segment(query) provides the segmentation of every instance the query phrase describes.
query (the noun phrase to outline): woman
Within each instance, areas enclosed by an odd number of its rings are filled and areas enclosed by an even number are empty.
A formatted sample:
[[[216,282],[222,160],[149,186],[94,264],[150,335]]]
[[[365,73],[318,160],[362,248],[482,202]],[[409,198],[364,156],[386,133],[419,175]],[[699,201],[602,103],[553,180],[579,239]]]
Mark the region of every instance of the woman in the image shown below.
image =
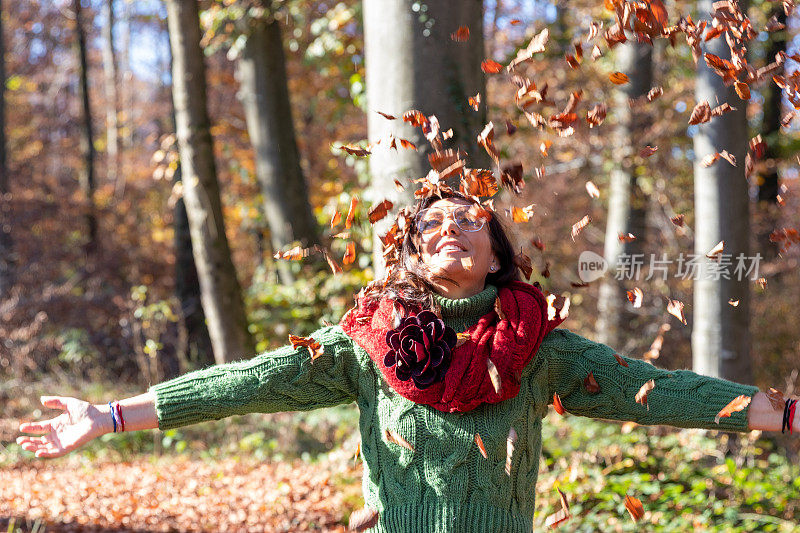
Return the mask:
[[[336,325],[323,328],[311,335],[323,348],[313,356],[306,347],[286,347],[245,361],[209,367],[154,386],[147,393],[107,405],[92,405],[73,398],[43,397],[44,406],[66,411],[52,420],[20,425],[20,431],[44,435],[17,439],[23,448],[41,457],[58,457],[101,435],[116,430],[167,429],[237,414],[312,409],[357,401],[360,411],[361,455],[364,462],[363,491],[373,531],[424,531],[519,532],[531,530],[540,453],[542,419],[556,394],[566,411],[589,417],[736,431],[781,429],[782,415],[757,388],[699,375],[686,370],[666,371],[636,359],[616,358],[612,349],[556,327],[558,320],[548,320],[548,305],[538,288],[519,281],[512,247],[498,219],[470,198],[444,188],[416,203],[385,284],[360,293],[357,305]],[[748,407],[714,423],[719,411],[740,394],[753,398]],[[634,399],[642,385],[652,379],[655,384],[644,406]]]

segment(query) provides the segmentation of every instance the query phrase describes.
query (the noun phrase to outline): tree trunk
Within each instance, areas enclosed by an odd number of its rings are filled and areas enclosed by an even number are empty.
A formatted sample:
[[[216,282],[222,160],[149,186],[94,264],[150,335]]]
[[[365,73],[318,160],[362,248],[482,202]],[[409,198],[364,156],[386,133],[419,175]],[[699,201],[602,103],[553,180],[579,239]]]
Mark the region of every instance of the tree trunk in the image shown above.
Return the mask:
[[[95,179],[94,171],[95,149],[93,142],[93,132],[88,81],[88,67],[86,41],[86,37],[82,22],[82,9],[80,0],[72,0],[76,19],[77,44],[79,59],[79,70],[83,116],[84,122],[81,139],[81,145],[84,156],[85,163],[79,177],[80,186],[87,203],[85,216],[86,220],[88,237],[87,250],[93,250],[97,244],[97,224],[94,203]]]
[[[178,0],[166,0],[168,23],[173,61],[173,100],[176,114],[177,132],[184,186],[183,191],[189,222],[194,257],[200,281],[201,301],[208,321],[210,338],[214,349],[215,360],[219,363],[252,356],[254,349],[253,341],[249,331],[241,291],[233,263],[225,231],[207,110],[204,58],[200,43],[198,3]]]
[[[115,188],[119,189],[118,175],[119,163],[119,147],[117,109],[118,104],[117,91],[117,72],[114,45],[114,0],[106,0],[103,5],[103,12],[106,23],[103,28],[103,35],[104,39],[103,46],[104,89],[106,104],[106,129],[107,179],[109,183],[115,184]]]
[[[6,145],[5,96],[6,73],[5,60],[5,46],[4,42],[2,1],[0,0],[0,300],[4,299],[14,282],[13,242],[11,232],[11,197],[8,178]]]
[[[452,146],[463,149],[469,154],[471,166],[480,166],[486,160],[475,139],[486,121],[485,104],[476,113],[469,107],[468,98],[479,92],[485,103],[485,79],[480,67],[484,54],[482,0],[464,0],[457,2],[438,0],[419,2],[412,0],[364,0],[364,25],[366,82],[368,109],[368,136],[371,143],[388,137],[390,133],[415,143],[419,151],[401,149],[389,150],[385,141],[374,148],[369,163],[371,186],[368,199],[374,202],[387,198],[396,203],[406,204],[412,202],[414,185],[408,180],[425,176],[429,168],[427,158],[429,147],[421,131],[400,120],[390,121],[379,115],[376,110],[398,116],[411,109],[416,109],[427,115],[436,115],[444,131],[452,127],[454,133]],[[374,226],[374,249],[373,260],[376,278],[381,278],[383,271],[382,245],[378,237],[390,224],[388,217]],[[470,36],[467,42],[454,42],[450,37],[460,26],[469,26]],[[397,177],[406,187],[405,192],[398,192],[393,184]]]
[[[638,182],[637,167],[635,159],[638,149],[643,143],[642,137],[647,118],[644,113],[632,109],[628,101],[647,94],[652,84],[653,71],[652,60],[652,46],[635,42],[634,38],[627,43],[617,47],[616,70],[628,74],[630,82],[618,91],[615,113],[618,118],[614,159],[619,165],[612,170],[610,176],[608,217],[605,235],[604,257],[608,265],[608,271],[601,284],[598,301],[598,318],[596,326],[598,341],[613,346],[621,346],[624,334],[632,334],[631,320],[633,316],[626,304],[624,281],[614,278],[621,255],[642,254],[646,228],[646,211],[647,199]],[[619,234],[635,234],[636,240],[627,243],[620,241]]]
[[[737,109],[699,125],[693,140],[695,157],[694,168],[695,194],[695,253],[703,259],[703,266],[694,284],[694,300],[692,341],[693,367],[696,372],[744,383],[751,383],[751,367],[750,360],[751,338],[749,330],[750,298],[748,275],[741,280],[729,269],[731,279],[716,279],[705,271],[710,260],[704,257],[717,243],[724,240],[724,254],[730,254],[734,265],[739,254],[749,257],[749,199],[744,170],[744,163],[748,140],[746,114],[747,103],[739,99],[732,87],[725,87],[721,78],[700,59],[697,66],[696,101],[709,101],[712,106],[727,102]],[[707,168],[700,163],[705,156],[725,149],[736,157],[736,167],[721,159]],[[707,52],[729,60],[730,52],[723,36],[707,42]],[[697,4],[701,13],[712,13],[712,0],[703,0]],[[729,300],[738,300],[738,306],[729,305]]]
[[[297,146],[289,96],[285,61],[280,24],[277,20],[261,21],[252,26],[238,64],[238,77],[241,85],[239,94],[245,111],[248,132],[255,153],[256,173],[263,197],[263,206],[269,226],[272,246],[278,251],[299,240],[305,246],[319,242],[318,226],[311,210],[306,183],[300,164],[300,156]],[[286,261],[279,261],[279,274],[284,284],[293,281]]]

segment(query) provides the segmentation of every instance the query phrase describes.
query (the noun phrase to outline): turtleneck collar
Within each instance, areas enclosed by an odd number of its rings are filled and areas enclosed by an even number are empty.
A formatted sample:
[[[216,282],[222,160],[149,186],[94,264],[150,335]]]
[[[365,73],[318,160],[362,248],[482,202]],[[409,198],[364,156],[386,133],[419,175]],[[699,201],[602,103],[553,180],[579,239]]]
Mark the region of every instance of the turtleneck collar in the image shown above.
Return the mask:
[[[498,295],[497,287],[491,285],[486,285],[486,288],[481,292],[470,297],[459,299],[450,299],[435,293],[434,297],[441,309],[442,318],[446,325],[450,326],[458,332],[464,331],[478,322],[480,318],[494,309],[495,301]]]

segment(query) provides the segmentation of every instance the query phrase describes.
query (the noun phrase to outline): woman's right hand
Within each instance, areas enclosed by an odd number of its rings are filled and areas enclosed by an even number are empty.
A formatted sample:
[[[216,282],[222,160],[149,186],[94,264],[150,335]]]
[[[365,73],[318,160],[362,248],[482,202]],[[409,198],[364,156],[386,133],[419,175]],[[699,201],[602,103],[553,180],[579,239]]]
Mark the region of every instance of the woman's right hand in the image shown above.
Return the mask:
[[[18,437],[16,441],[23,449],[34,453],[37,458],[52,458],[62,456],[78,448],[89,441],[111,431],[110,411],[81,400],[69,397],[41,396],[42,406],[53,409],[59,409],[65,412],[53,418],[38,422],[22,423],[19,427],[19,432],[41,435],[37,437],[25,436]]]

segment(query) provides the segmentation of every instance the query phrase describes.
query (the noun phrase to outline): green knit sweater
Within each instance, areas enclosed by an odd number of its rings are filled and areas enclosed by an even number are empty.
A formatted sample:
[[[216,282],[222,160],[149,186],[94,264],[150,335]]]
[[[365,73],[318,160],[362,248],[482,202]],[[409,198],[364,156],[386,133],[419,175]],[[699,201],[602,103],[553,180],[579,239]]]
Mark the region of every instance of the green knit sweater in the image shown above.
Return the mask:
[[[354,343],[338,325],[318,329],[312,336],[324,346],[324,354],[312,363],[306,349],[286,347],[241,362],[214,366],[153,386],[161,430],[244,413],[307,410],[357,401],[360,411],[361,453],[364,464],[363,489],[366,505],[380,512],[380,521],[371,532],[529,532],[532,526],[541,444],[541,426],[556,391],[565,409],[574,415],[686,427],[747,431],[747,409],[714,423],[715,414],[740,393],[752,396],[758,388],[696,374],[687,370],[667,371],[637,359],[623,358],[629,365],[623,368],[614,357],[615,350],[559,328],[547,335],[537,354],[523,371],[521,392],[514,398],[497,404],[485,404],[467,413],[445,413],[405,399],[388,386],[366,352]],[[461,332],[491,310],[498,290],[490,286],[480,294],[464,300],[440,299],[444,321]],[[656,383],[648,398],[649,409],[635,401],[636,392],[651,378]],[[518,436],[512,456],[511,475],[506,474],[507,438],[512,426]],[[413,446],[413,451],[383,438],[387,429],[397,432]],[[601,389],[599,393],[589,394],[584,388],[584,379],[591,370]],[[475,443],[475,434],[479,433],[489,458],[485,460]]]

